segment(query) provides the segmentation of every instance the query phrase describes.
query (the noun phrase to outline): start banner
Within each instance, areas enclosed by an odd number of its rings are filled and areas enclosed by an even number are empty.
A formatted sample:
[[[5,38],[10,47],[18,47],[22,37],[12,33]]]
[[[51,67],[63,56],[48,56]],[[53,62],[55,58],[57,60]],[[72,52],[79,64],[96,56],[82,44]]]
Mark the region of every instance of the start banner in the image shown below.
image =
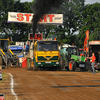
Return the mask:
[[[21,23],[26,23],[31,24],[32,22],[33,14],[32,13],[28,13],[14,12],[8,12],[8,23],[12,22]],[[42,24],[63,24],[63,14],[46,14],[48,15],[44,15],[42,20],[41,18],[40,21],[37,23]]]

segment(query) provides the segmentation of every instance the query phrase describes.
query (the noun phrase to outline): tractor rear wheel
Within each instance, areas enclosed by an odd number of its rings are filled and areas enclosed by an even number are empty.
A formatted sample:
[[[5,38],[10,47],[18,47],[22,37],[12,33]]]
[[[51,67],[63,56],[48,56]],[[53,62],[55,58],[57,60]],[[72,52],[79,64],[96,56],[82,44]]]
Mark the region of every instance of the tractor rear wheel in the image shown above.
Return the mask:
[[[69,67],[68,67],[70,71],[75,71],[76,67],[76,65],[75,61],[70,61],[69,63]]]
[[[64,63],[62,55],[60,58],[60,68],[63,69],[64,67]]]

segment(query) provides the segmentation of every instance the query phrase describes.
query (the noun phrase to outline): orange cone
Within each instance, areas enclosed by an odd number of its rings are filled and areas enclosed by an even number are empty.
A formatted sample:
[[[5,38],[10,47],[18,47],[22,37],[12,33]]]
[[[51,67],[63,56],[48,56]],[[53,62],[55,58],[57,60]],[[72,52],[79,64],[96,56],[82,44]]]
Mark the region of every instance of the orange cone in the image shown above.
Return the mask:
[[[27,68],[27,58],[22,57],[22,68]]]

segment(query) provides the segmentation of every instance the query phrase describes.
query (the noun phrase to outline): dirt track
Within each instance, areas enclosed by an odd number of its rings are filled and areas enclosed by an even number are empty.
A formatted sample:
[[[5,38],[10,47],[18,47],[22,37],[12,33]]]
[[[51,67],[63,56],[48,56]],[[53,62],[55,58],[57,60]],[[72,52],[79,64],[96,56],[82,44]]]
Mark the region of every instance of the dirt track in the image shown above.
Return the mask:
[[[2,69],[2,72],[7,73],[7,74],[9,77],[10,79],[10,76],[8,73],[12,74],[13,75],[14,83],[14,92],[17,94],[18,100],[99,100],[100,98],[100,73],[95,73],[97,74],[93,75],[92,72],[78,72],[60,71],[30,71],[26,69],[18,68],[13,68],[11,69]],[[6,97],[9,95],[10,94],[10,98],[13,98],[7,100],[15,100],[13,94],[10,93],[11,86],[10,88],[10,80],[9,78],[9,82],[7,82],[7,88],[3,88],[5,87],[2,87],[2,91],[3,89],[7,92],[4,92]],[[1,93],[1,89],[0,91]],[[9,91],[9,94],[8,93]]]

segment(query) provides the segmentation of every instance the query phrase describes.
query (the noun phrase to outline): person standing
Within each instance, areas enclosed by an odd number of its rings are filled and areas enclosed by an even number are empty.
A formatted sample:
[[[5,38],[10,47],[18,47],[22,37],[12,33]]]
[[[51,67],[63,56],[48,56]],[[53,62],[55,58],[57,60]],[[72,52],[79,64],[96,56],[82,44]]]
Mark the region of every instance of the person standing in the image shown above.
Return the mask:
[[[95,67],[94,66],[96,61],[96,57],[94,53],[93,52],[91,57],[86,57],[89,59],[91,59],[92,64],[93,74],[95,74]]]

